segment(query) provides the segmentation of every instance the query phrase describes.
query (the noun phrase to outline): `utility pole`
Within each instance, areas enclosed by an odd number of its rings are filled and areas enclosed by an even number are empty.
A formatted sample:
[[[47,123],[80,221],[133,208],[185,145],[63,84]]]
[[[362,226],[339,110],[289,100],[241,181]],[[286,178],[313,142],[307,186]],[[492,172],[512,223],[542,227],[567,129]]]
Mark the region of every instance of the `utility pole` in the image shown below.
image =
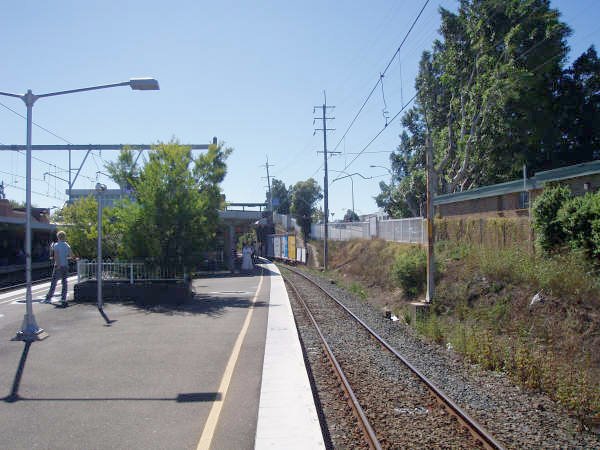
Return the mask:
[[[315,120],[321,119],[323,124],[323,128],[316,128],[315,131],[323,131],[324,177],[324,260],[324,269],[327,270],[328,266],[328,218],[329,214],[328,207],[328,167],[327,137],[327,131],[333,131],[336,129],[327,129],[327,120],[333,120],[335,117],[327,117],[326,113],[328,108],[332,109],[336,107],[332,106],[327,106],[326,101],[326,94],[324,90],[324,102],[322,106],[322,117],[314,117],[313,125]],[[315,106],[313,109],[313,115],[319,106]],[[341,152],[329,152],[332,154],[338,154]]]
[[[273,167],[273,165],[270,165],[268,161],[268,154],[266,158],[266,163],[264,166],[266,169],[268,186],[269,204],[271,212],[273,212],[273,201],[271,189],[271,184],[270,180],[269,167]]]
[[[426,150],[426,203],[427,225],[427,282],[426,303],[431,303],[434,296],[434,270],[435,266],[434,259],[434,238],[433,234],[434,222],[434,207],[433,202],[434,186],[433,153],[433,147],[429,133],[427,133],[425,142]]]

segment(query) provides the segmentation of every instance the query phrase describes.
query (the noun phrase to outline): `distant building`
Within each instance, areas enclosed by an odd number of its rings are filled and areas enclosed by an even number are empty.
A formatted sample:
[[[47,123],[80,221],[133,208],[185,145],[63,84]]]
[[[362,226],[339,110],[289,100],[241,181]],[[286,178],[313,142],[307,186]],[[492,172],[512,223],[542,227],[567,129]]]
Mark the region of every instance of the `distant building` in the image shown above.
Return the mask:
[[[124,199],[134,200],[131,194],[122,189],[107,189],[103,194],[103,199],[102,203],[103,209],[107,207],[112,207],[117,202]],[[95,189],[72,189],[71,191],[67,190],[65,194],[70,195],[69,203],[72,203],[78,200],[89,196],[96,197],[97,193]]]
[[[26,208],[12,208],[8,199],[0,198],[0,274],[22,270],[25,263],[25,256],[24,251],[26,235]],[[50,208],[36,208],[32,207],[31,211],[32,251],[32,260],[34,268],[48,265],[48,254],[49,244],[55,237],[56,225],[49,223]]]
[[[434,200],[435,214],[440,217],[463,216],[492,217],[508,217],[529,216],[529,205],[544,189],[548,183],[559,183],[569,186],[574,195],[582,195],[588,192],[596,192],[600,187],[600,161],[593,161],[536,173],[533,177],[492,185],[476,188],[461,192],[436,196]]]

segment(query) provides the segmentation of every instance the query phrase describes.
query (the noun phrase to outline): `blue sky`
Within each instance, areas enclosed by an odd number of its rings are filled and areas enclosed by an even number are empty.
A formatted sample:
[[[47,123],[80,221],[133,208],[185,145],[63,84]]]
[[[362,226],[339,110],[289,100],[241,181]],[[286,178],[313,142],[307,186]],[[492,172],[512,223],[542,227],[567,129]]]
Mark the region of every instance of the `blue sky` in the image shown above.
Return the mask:
[[[414,80],[421,51],[431,48],[439,23],[438,6],[455,9],[455,0],[431,0],[402,48],[400,62],[394,60],[383,81],[384,93],[379,87],[343,140],[344,133],[396,50],[425,1],[421,0],[319,1],[285,2],[207,1],[56,1],[50,2],[11,2],[4,6],[0,20],[0,50],[3,57],[0,91],[23,94],[28,88],[37,94],[128,80],[133,77],[154,77],[160,81],[160,92],[132,91],[126,87],[39,99],[33,109],[33,121],[60,137],[33,127],[33,144],[139,144],[177,139],[182,143],[207,143],[215,136],[235,150],[228,161],[229,171],[222,188],[230,202],[260,202],[265,200],[267,156],[271,175],[289,185],[313,177],[323,185],[323,136],[313,128],[313,107],[322,105],[325,90],[328,104],[336,107],[329,115],[336,118],[327,125],[335,130],[328,135],[328,148],[343,152],[329,159],[330,181],[340,174],[337,169],[371,178],[354,177],[355,210],[360,214],[377,211],[373,197],[379,193],[379,180],[389,181],[388,171],[370,165],[389,167],[389,153],[398,146],[399,120],[391,123],[360,157],[346,167],[384,126],[384,95],[390,118],[414,95]],[[67,179],[68,158],[66,152],[35,152],[33,170],[32,201],[37,207],[61,206],[66,199],[66,183],[45,172]],[[569,42],[574,58],[600,37],[600,4],[597,0],[555,1],[551,4],[562,12],[562,19],[574,30]],[[23,101],[0,96],[0,144],[25,144],[25,120],[1,105],[25,115]],[[25,200],[25,156],[12,152],[0,152],[0,174],[8,199]],[[117,152],[104,152],[88,157],[75,188],[92,188],[98,181],[114,186],[102,173],[104,162],[116,159]],[[352,206],[351,182],[347,177],[330,184],[329,205],[337,220]],[[79,168],[85,152],[73,152],[72,166]]]

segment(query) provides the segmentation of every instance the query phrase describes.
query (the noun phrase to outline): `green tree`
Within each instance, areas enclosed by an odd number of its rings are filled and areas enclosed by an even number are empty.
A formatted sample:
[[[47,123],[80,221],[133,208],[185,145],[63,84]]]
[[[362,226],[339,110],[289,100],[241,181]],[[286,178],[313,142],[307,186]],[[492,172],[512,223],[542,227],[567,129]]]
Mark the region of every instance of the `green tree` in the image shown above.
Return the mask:
[[[74,254],[81,258],[88,259],[93,259],[97,257],[98,221],[98,206],[96,198],[92,195],[81,198],[57,211],[54,217],[57,222],[65,224],[65,228],[67,232],[67,239],[73,250]],[[103,232],[102,249],[104,258],[116,258],[119,254],[119,248],[120,244],[119,239],[114,236],[111,220],[111,208],[105,208],[103,212]]]
[[[524,162],[531,171],[552,166],[552,155],[561,130],[553,125],[556,113],[556,85],[562,73],[562,65],[567,52],[566,38],[571,30],[559,20],[559,12],[549,6],[549,0],[462,0],[456,13],[441,8],[441,39],[434,42],[432,50],[423,53],[416,82],[417,96],[415,105],[402,117],[406,132],[401,135],[399,148],[390,156],[397,183],[392,194],[383,192],[380,202],[391,213],[415,215],[424,199],[425,137],[429,135],[434,146],[435,192],[451,193],[479,186],[511,180],[517,177]]]
[[[346,222],[358,222],[360,219],[358,215],[353,211],[349,209],[348,209],[345,214],[343,218],[343,221]]]
[[[307,180],[298,182],[291,188],[291,212],[293,216],[297,221],[301,228],[304,239],[307,240],[310,236],[310,232],[313,216],[316,211],[315,203],[323,198],[321,188],[313,177]]]
[[[225,198],[220,185],[223,181],[227,173],[227,168],[226,161],[234,149],[225,147],[223,141],[218,144],[213,144],[209,145],[208,151],[195,158],[193,173],[200,195],[202,208],[200,212],[202,215],[202,222],[203,232],[200,238],[204,249],[208,248],[214,241],[219,221],[218,211],[224,209],[225,205]]]
[[[594,47],[592,46],[581,55],[569,68],[564,71],[559,81],[555,112],[560,132],[553,158],[553,165],[557,166],[568,165],[590,160],[597,159],[600,155],[600,61]]]
[[[132,188],[135,182],[139,178],[140,172],[140,168],[134,163],[134,152],[130,148],[126,147],[121,150],[116,162],[109,162],[105,164],[105,166],[111,178],[119,185],[121,189],[128,191]]]
[[[278,213],[286,215],[290,213],[291,199],[291,192],[286,187],[284,183],[280,180],[273,178],[271,186],[271,194],[273,198],[273,210]],[[269,204],[270,202],[269,194],[267,191],[266,198],[266,203]]]
[[[405,129],[400,136],[400,144],[395,152],[390,157],[392,170],[396,184],[388,185],[384,182],[380,182],[381,193],[375,198],[378,206],[383,208],[393,218],[415,217],[420,215],[424,208],[426,197],[425,192],[426,184],[424,147],[425,141],[426,128],[417,108],[412,108],[402,117],[402,123]]]
[[[200,253],[215,237],[218,219],[218,209],[222,206],[223,198],[219,185],[226,173],[226,159],[232,149],[223,149],[221,145],[211,145],[207,152],[194,160],[190,148],[182,145],[175,141],[155,145],[150,154],[148,163],[142,169],[139,178],[134,184],[136,195],[136,205],[124,204],[120,211],[114,213],[122,220],[123,246],[123,253],[132,257],[154,258],[161,265],[178,265],[189,267],[195,263]]]

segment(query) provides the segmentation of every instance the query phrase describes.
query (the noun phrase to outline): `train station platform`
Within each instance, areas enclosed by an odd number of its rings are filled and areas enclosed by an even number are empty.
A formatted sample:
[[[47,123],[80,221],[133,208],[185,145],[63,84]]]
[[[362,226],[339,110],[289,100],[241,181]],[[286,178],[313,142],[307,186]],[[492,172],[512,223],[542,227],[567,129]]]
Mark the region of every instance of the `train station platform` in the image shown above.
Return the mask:
[[[325,448],[312,393],[305,366],[294,319],[286,289],[283,280],[275,264],[267,264],[266,268],[279,276],[271,277],[271,284],[268,321],[256,440],[256,449],[278,449],[285,448],[312,449]]]
[[[194,280],[194,299],[182,308],[157,307],[141,308],[131,304],[105,303],[105,312],[117,322],[107,327],[93,305],[74,302],[66,309],[38,303],[47,290],[47,284],[34,287],[34,311],[37,322],[50,336],[29,346],[11,340],[21,325],[25,308],[23,289],[0,294],[0,391],[0,447],[15,449],[44,448],[85,448],[108,449],[122,448],[241,449],[320,449],[325,447],[289,301],[280,273],[275,265],[265,262],[251,275],[218,275]]]

